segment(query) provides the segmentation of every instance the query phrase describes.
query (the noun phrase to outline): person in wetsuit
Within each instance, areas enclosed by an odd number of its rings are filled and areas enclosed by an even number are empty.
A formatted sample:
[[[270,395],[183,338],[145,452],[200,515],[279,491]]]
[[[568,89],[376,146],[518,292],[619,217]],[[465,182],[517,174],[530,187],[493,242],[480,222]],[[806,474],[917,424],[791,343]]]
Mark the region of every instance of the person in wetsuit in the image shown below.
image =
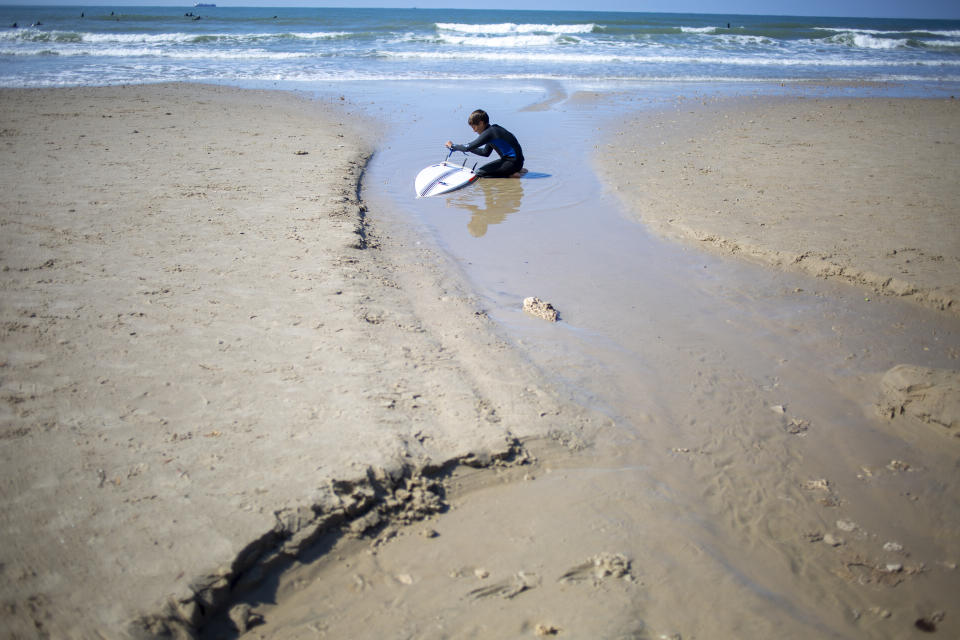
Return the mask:
[[[447,141],[445,146],[454,151],[470,152],[487,157],[495,150],[500,158],[484,165],[475,171],[479,177],[498,178],[504,178],[522,174],[524,158],[521,146],[514,135],[499,125],[490,125],[488,114],[482,110],[478,109],[471,113],[467,122],[478,136],[475,140],[467,144],[462,145]]]

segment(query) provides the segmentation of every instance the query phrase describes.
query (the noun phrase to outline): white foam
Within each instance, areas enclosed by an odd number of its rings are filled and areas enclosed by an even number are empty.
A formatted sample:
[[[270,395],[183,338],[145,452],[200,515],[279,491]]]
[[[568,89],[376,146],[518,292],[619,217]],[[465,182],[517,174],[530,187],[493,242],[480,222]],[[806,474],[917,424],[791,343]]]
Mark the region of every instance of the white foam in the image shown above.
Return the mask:
[[[0,42],[4,41],[27,42],[51,44],[70,44],[74,43],[99,44],[149,44],[153,45],[178,44],[220,40],[229,42],[262,41],[278,38],[294,38],[308,40],[324,40],[341,38],[352,35],[350,32],[332,31],[293,33],[278,32],[274,33],[196,33],[176,32],[153,34],[107,33],[59,31],[43,31],[36,29],[20,29],[9,31],[0,31]]]
[[[917,29],[905,31],[864,29],[852,28],[828,27],[812,27],[816,30],[829,31],[840,33],[858,33],[872,35],[882,35],[923,34],[937,36],[952,37],[956,37],[960,36],[960,30],[927,30]]]
[[[506,34],[546,33],[551,34],[566,34],[591,33],[597,26],[592,23],[584,24],[562,25],[501,23],[493,24],[436,23],[436,28],[441,31],[449,31],[458,33],[499,35]]]
[[[960,48],[960,41],[954,40],[923,40],[919,42],[926,47],[937,48]]]
[[[740,45],[771,45],[774,41],[767,37],[751,35],[731,34],[722,34],[719,38],[722,42]]]
[[[314,57],[313,55],[305,52],[279,52],[260,49],[231,50],[227,51],[158,49],[142,47],[109,47],[91,48],[81,46],[56,50],[49,49],[29,51],[0,49],[0,55],[9,56],[38,56],[51,55],[71,57],[144,58],[215,60],[285,60]]]
[[[461,60],[517,62],[531,62],[565,64],[574,63],[597,64],[623,63],[634,64],[689,64],[725,66],[792,67],[825,67],[924,66],[960,66],[960,60],[910,60],[888,61],[881,65],[875,60],[870,59],[852,60],[845,58],[814,56],[793,58],[725,55],[661,55],[638,55],[607,53],[568,53],[502,52],[489,52],[453,50],[434,50],[430,51],[378,51],[378,55],[389,58],[435,60]]]
[[[553,45],[557,42],[557,36],[549,35],[518,35],[514,36],[481,37],[477,36],[463,36],[459,37],[445,36],[440,38],[441,42],[454,45],[493,48],[508,48],[541,47]]]
[[[908,39],[877,38],[873,35],[866,33],[850,31],[838,34],[830,37],[825,41],[829,42],[867,49],[895,49],[908,46]]]

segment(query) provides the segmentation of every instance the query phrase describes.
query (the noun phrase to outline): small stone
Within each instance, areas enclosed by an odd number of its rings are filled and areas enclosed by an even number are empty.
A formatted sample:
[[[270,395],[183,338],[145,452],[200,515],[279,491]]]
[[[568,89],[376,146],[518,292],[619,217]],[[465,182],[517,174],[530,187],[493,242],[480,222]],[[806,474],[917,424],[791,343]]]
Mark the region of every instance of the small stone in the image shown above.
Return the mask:
[[[856,523],[850,521],[842,520],[838,520],[836,523],[837,528],[845,532],[850,532],[854,531],[857,527]]]
[[[815,479],[806,481],[802,485],[804,489],[811,490],[829,491],[829,481],[826,479]]]
[[[903,546],[896,542],[887,542],[883,545],[883,549],[888,552],[900,552],[903,550]]]
[[[884,567],[888,573],[897,573],[903,570],[903,565],[899,563],[889,563]]]
[[[835,536],[832,534],[828,533],[823,535],[823,542],[831,546],[836,547],[844,544],[843,539]]]
[[[799,435],[808,431],[810,424],[807,420],[793,418],[786,427],[787,432],[793,435]]]
[[[910,465],[904,461],[898,460],[891,460],[887,467],[890,470],[896,472],[904,472],[910,470]]]
[[[486,569],[480,568],[476,568],[474,571],[474,575],[479,579],[485,579],[489,577],[489,573]]]
[[[543,624],[537,624],[535,627],[535,635],[538,637],[555,636],[559,634],[560,630],[559,628],[553,625]]]

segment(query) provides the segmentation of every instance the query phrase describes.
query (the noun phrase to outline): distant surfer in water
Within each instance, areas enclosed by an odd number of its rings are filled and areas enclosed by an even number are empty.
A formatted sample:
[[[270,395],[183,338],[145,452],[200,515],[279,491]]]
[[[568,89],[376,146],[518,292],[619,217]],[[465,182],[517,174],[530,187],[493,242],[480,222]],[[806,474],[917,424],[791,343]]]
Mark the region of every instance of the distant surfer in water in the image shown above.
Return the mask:
[[[521,146],[514,135],[499,125],[490,125],[488,114],[484,111],[479,109],[472,112],[468,119],[468,123],[478,136],[474,141],[464,145],[455,144],[450,140],[444,144],[453,151],[469,152],[487,157],[494,151],[498,152],[499,159],[486,164],[479,168],[476,172],[479,177],[497,178],[518,177],[527,171],[523,168],[524,158]]]

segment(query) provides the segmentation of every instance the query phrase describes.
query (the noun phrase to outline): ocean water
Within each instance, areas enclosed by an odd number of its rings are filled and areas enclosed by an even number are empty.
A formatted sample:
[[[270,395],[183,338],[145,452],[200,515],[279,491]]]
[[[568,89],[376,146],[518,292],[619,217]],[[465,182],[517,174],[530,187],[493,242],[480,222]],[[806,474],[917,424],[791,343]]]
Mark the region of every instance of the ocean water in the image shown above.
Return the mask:
[[[39,87],[177,81],[241,83],[328,83],[383,80],[552,79],[593,83],[654,82],[776,82],[796,80],[873,81],[948,85],[960,82],[960,21],[641,13],[472,10],[197,7],[64,7],[0,6],[0,87]]]

